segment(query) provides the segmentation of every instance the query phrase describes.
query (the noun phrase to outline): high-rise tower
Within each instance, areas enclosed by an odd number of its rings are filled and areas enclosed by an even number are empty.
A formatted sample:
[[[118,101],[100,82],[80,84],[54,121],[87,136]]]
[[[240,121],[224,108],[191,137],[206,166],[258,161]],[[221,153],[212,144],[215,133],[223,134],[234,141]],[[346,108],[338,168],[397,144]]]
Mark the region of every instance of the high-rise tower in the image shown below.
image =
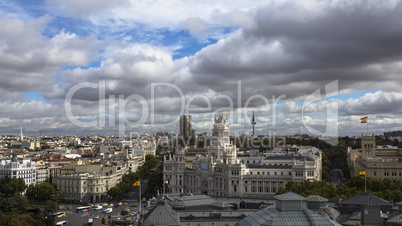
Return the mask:
[[[253,114],[251,124],[253,128],[252,132],[252,136],[256,135],[255,134],[255,127],[256,123],[254,114],[254,110],[253,109]]]
[[[192,122],[192,116],[190,115],[181,115],[180,118],[180,136],[185,137],[183,138],[188,138],[192,136],[193,135]]]

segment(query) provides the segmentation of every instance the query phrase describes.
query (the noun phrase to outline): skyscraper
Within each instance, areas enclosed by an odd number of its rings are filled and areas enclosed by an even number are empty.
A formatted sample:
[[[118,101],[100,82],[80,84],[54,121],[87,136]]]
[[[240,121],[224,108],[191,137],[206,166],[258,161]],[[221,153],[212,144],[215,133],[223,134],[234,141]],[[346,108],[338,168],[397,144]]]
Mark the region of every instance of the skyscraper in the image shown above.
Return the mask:
[[[183,138],[188,138],[192,136],[192,116],[190,115],[181,115],[180,118],[180,136],[185,137]]]

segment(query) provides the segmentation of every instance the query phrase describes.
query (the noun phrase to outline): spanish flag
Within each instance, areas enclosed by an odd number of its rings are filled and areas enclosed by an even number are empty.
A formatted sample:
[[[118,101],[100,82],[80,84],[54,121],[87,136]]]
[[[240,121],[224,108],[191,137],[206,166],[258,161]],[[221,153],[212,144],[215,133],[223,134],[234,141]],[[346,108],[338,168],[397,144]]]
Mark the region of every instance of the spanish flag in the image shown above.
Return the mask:
[[[359,176],[360,176],[364,177],[365,175],[365,170],[359,172]]]
[[[365,118],[361,118],[361,123],[367,123],[367,117],[363,117]]]
[[[140,180],[136,180],[138,181],[134,181],[132,187],[135,188],[139,188],[140,186]]]

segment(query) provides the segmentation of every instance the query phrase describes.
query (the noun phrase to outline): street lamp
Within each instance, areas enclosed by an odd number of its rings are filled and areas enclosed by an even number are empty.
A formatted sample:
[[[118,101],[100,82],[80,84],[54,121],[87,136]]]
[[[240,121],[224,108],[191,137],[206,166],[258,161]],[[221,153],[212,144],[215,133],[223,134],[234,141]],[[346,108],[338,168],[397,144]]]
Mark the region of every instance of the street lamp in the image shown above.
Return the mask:
[[[165,189],[165,192],[163,193],[168,193],[168,187],[169,181],[166,180],[165,183],[165,187],[164,185]]]

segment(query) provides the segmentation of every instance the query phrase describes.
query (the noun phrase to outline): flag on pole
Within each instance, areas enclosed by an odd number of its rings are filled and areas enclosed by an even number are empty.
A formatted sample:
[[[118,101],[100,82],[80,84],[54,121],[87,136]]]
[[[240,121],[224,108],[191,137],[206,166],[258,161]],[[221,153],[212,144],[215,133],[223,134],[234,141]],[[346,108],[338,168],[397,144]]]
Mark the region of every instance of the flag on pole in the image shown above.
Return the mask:
[[[367,123],[367,117],[363,117],[365,118],[361,118],[361,123]]]
[[[138,181],[134,181],[132,187],[135,188],[139,188],[140,186],[140,180],[136,180]]]
[[[365,170],[359,172],[359,176],[361,176],[365,177]]]

